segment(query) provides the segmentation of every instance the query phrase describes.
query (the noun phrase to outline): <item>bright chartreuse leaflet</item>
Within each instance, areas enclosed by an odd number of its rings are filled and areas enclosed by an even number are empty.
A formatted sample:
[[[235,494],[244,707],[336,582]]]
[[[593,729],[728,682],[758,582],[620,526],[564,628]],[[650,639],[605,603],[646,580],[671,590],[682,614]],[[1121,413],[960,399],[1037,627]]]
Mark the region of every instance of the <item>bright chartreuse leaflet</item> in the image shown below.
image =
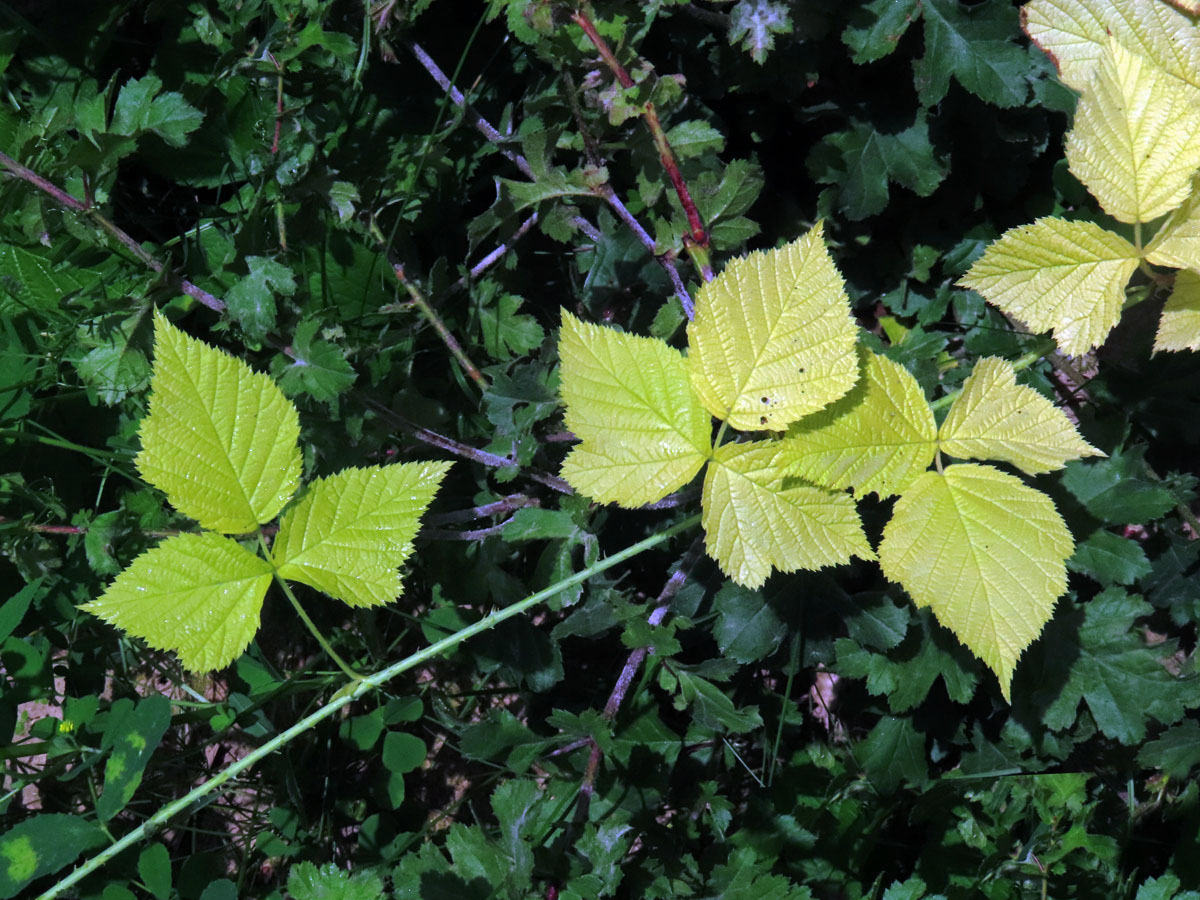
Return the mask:
[[[140,473],[182,513],[196,520],[205,531],[174,535],[136,558],[100,596],[82,607],[157,648],[176,652],[187,670],[205,672],[225,667],[246,649],[258,630],[262,602],[273,579],[287,579],[306,584],[357,607],[391,603],[403,590],[398,569],[410,555],[420,520],[450,466],[447,462],[405,463],[348,469],[310,483],[296,501],[301,469],[297,410],[267,375],[254,372],[243,362],[191,338],[156,311],[153,373],[149,413],[141,425],[142,449],[136,460]],[[270,552],[265,557],[248,549],[234,537],[254,531],[274,519],[287,504]]]
[[[904,587],[918,606],[931,606],[939,620],[996,673],[1006,699],[1019,655],[1041,633],[1066,585],[1066,563],[1075,543],[1049,497],[993,465],[943,464],[943,457],[999,461],[1031,475],[1060,469],[1068,461],[1101,453],[1082,439],[1068,417],[1032,388],[1018,384],[1012,364],[995,357],[978,361],[940,428],[915,378],[895,362],[858,348],[846,292],[818,225],[793,244],[733,261],[699,292],[686,355],[663,342],[581,322],[564,310],[560,352],[567,427],[580,439],[563,464],[562,474],[578,491],[595,500],[632,507],[653,503],[685,485],[703,469],[702,521],[708,553],[737,584],[759,588],[773,571],[788,572],[878,558],[886,576]],[[850,492],[899,497],[877,550],[870,546]],[[733,427],[745,438],[724,442]],[[720,424],[713,443],[713,416]]]
[[[1080,217],[1048,216],[1008,231],[991,245],[960,282],[1035,331],[1051,331],[1062,353],[1078,357],[1103,344],[1122,314],[1131,277],[1140,270],[1141,283],[1173,289],[1161,315],[1154,350],[1163,351],[1200,350],[1200,299],[1196,270],[1200,268],[1200,216],[1196,177],[1200,162],[1200,34],[1187,14],[1159,0],[1033,0],[1022,9],[1029,35],[1056,61],[1062,80],[1080,94],[1065,150],[1068,167],[1112,220],[1132,226],[1129,238]],[[1160,273],[1154,266],[1179,270]]]

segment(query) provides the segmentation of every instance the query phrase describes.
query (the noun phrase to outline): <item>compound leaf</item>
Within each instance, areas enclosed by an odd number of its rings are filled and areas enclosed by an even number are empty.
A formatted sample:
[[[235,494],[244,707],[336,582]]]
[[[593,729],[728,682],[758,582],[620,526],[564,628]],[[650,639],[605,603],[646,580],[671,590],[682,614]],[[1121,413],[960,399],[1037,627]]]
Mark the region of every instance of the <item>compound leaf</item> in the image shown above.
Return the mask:
[[[842,564],[854,556],[869,560],[874,558],[850,496],[808,486],[784,487],[779,442],[755,442],[723,445],[717,449],[705,479],[702,498],[704,528],[708,553],[728,576],[743,587],[760,587],[774,568],[786,572]]]
[[[895,713],[912,709],[925,699],[937,678],[941,677],[949,697],[956,703],[969,703],[979,682],[979,666],[976,660],[938,624],[927,609],[916,615],[916,624],[910,637],[890,652],[874,652],[852,638],[838,639],[835,643],[838,673],[843,676],[866,679],[867,690],[874,695],[886,695],[890,710]]]
[[[792,465],[791,472],[818,485],[837,490],[850,488],[859,494],[874,492],[885,498],[900,491],[930,465],[935,455],[937,430],[933,414],[915,378],[899,364],[884,357],[863,351],[865,358],[863,378],[851,393],[827,408],[789,428],[784,459]]]
[[[561,474],[579,492],[596,501],[634,507],[659,500],[692,479],[707,460],[711,444],[711,419],[691,388],[682,354],[660,340],[631,335],[582,322],[564,310],[559,354],[562,362],[561,393],[566,407],[565,426],[583,441],[565,459]]]
[[[225,667],[247,648],[257,630],[262,602],[273,575],[271,565],[230,539],[213,533],[185,534],[174,536],[137,557],[114,581],[100,597],[81,607],[115,626],[142,639],[153,648],[176,652],[187,671],[206,672]]]
[[[1134,540],[1122,537],[1099,528],[1075,548],[1075,553],[1066,563],[1070,571],[1086,574],[1106,586],[1113,584],[1129,585],[1152,572],[1152,567],[1142,546]]]
[[[948,92],[951,74],[967,90],[989,103],[1002,107],[1012,107],[1024,103],[1028,92],[1028,83],[1025,77],[1029,70],[1029,61],[1025,51],[1013,41],[1015,12],[1007,2],[986,2],[966,8],[956,0],[924,0],[922,5],[926,54],[912,66],[920,101],[923,106],[933,106],[942,100]]]
[[[166,493],[170,504],[205,528],[228,534],[247,533],[275,517],[295,492],[300,476],[299,425],[297,411],[268,376],[253,372],[245,363],[190,337],[155,312],[154,372],[148,415],[140,426],[142,449],[135,461],[145,480]]]
[[[693,388],[709,412],[740,430],[784,430],[788,424],[831,403],[846,393],[857,380],[856,330],[844,284],[823,241],[823,224],[819,222],[804,237],[784,247],[732,260],[718,277],[702,286],[697,295],[695,320],[688,325],[690,353],[688,363]]]
[[[1148,718],[1169,726],[1181,719],[1187,709],[1200,704],[1200,679],[1192,677],[1179,678],[1162,665],[1177,649],[1172,639],[1150,647],[1133,624],[1136,619],[1152,614],[1151,605],[1119,588],[1110,588],[1083,605],[1083,622],[1078,631],[1078,656],[1073,656],[1065,684],[1045,709],[1044,722],[1052,729],[1066,728],[1077,719],[1079,700],[1085,700],[1099,729],[1108,737],[1130,746],[1144,741]]]
[[[334,863],[326,863],[319,868],[310,862],[300,862],[289,871],[287,883],[287,893],[296,900],[377,900],[384,895],[382,880],[373,871],[363,871],[352,873],[341,869]]]
[[[1056,63],[1062,82],[1083,93],[1111,35],[1127,49],[1150,60],[1168,73],[1189,83],[1195,83],[1200,71],[1200,37],[1189,20],[1165,3],[1142,0],[1033,0],[1022,8],[1023,25],[1028,35]]]
[[[250,272],[225,293],[230,315],[239,322],[246,334],[256,340],[262,340],[270,330],[275,327],[277,314],[275,294],[294,295],[297,286],[292,269],[268,257],[247,256],[245,262]]]
[[[403,589],[397,568],[409,557],[420,520],[451,464],[444,462],[425,462],[347,469],[311,483],[303,496],[283,517],[271,554],[281,576],[308,584],[355,607],[391,603]]]
[[[1159,480],[1148,477],[1144,459],[1145,445],[1116,449],[1109,458],[1093,463],[1073,462],[1067,465],[1061,482],[1086,509],[1092,515],[1106,523],[1123,525],[1147,523],[1164,515],[1176,505],[1177,501],[1168,487]]]
[[[1103,342],[1119,318],[1124,300],[1124,288],[1139,262],[1137,249],[1124,239],[1092,223],[1049,217],[1009,230],[976,261],[958,284],[978,291],[988,301],[1037,331],[1052,330],[1061,351],[1077,357]]]
[[[1030,475],[1061,469],[1068,460],[1104,454],[1084,441],[1064,412],[1031,387],[1017,384],[1014,367],[1003,359],[990,357],[978,361],[940,428],[938,438],[940,449],[949,455],[964,459],[1000,460],[1013,464]]]
[[[1177,272],[1173,290],[1163,309],[1155,339],[1154,351],[1200,350],[1200,273],[1193,269],[1185,269]]]
[[[1073,128],[1066,140],[1065,151],[1069,167],[1109,214],[1126,223],[1149,222],[1182,204],[1189,194],[1192,176],[1200,165],[1200,143],[1193,139],[1200,127],[1200,90],[1175,79],[1146,58],[1129,51],[1112,39],[1103,51],[1077,109]]]
[[[545,332],[532,316],[518,313],[523,301],[519,296],[502,293],[493,305],[482,306],[479,311],[481,331],[485,348],[493,359],[503,361],[529,353],[541,345]]]
[[[952,630],[964,644],[995,672],[1007,701],[1015,664],[1026,647],[1040,634],[1066,584],[1065,560],[1074,552],[1071,536],[1050,499],[1013,476],[988,466],[961,464],[920,476],[898,500],[879,549],[881,567],[888,578],[904,586],[918,607],[930,606],[941,623]]]
[[[786,34],[791,32],[792,26],[787,5],[769,0],[740,0],[730,12],[729,19],[730,24],[728,38],[731,45],[740,41],[742,49],[746,50],[757,64],[763,64],[774,46],[775,34]]]

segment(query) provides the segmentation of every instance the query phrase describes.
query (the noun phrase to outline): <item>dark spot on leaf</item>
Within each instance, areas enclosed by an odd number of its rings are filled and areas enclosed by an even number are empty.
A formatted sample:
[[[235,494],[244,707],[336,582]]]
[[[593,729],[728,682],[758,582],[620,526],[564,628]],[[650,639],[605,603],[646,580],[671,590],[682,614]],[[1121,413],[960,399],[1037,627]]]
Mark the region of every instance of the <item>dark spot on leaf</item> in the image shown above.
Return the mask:
[[[769,402],[769,398],[765,396],[761,398],[761,402],[765,404]]]
[[[768,420],[766,416],[761,416],[760,419],[760,424],[765,425],[767,424]]]

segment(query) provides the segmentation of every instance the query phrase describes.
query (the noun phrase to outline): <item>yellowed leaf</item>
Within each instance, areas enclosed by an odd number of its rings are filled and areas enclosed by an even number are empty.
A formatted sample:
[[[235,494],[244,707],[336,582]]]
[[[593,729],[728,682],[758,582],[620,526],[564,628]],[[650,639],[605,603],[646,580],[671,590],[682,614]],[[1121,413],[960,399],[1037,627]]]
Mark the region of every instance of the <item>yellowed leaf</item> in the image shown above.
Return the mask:
[[[861,350],[864,362],[862,379],[850,393],[826,409],[792,425],[783,443],[783,458],[792,465],[792,472],[818,485],[837,490],[849,488],[860,494],[874,492],[884,498],[900,491],[932,463],[936,446],[936,423],[918,382],[904,367],[880,355]]]
[[[688,325],[689,347],[688,365],[693,386],[706,409],[739,430],[784,430],[791,422],[820,409],[844,395],[857,380],[856,329],[843,283],[823,240],[823,224],[818,222],[806,236],[784,247],[732,260],[716,279],[702,286],[696,299],[696,318]]]
[[[850,495],[807,486],[784,487],[779,442],[763,441],[750,443],[726,444],[717,449],[705,477],[702,500],[707,552],[730,578],[746,587],[761,587],[773,569],[785,572],[842,564],[853,556],[874,559]]]
[[[572,449],[562,467],[562,475],[576,490],[596,501],[632,507],[654,502],[693,479],[707,459],[711,442],[712,420],[691,388],[682,354],[662,341],[623,333],[583,322],[564,310],[559,354],[562,362],[561,393],[566,406],[565,424],[583,442]]]
[[[1005,699],[1009,701],[1012,676],[1023,650],[1041,633],[1066,585],[1065,561],[1075,548],[1068,529],[1049,498],[1014,477],[989,466],[958,464],[939,472],[926,472],[898,499],[878,551],[884,575],[902,585],[918,606],[930,606],[939,620],[996,673]]]
[[[1146,58],[1129,51],[1112,39],[1102,53],[1077,108],[1073,128],[1067,137],[1065,149],[1070,170],[1078,177],[1109,214],[1126,223],[1149,222],[1181,205],[1189,194],[1192,176],[1200,165],[1200,90],[1174,78]]]
[[[999,460],[1011,463],[1031,475],[1061,469],[1069,460],[1105,454],[1085,442],[1064,412],[1031,387],[1017,384],[1015,369],[1004,359],[990,357],[977,362],[939,430],[938,443],[942,452],[961,459]]]
[[[1125,48],[1152,61],[1170,75],[1193,85],[1200,85],[1200,39],[1192,20],[1159,0],[1033,0],[1022,8],[1023,25],[1030,37],[1057,65],[1061,81],[1080,92],[1084,90],[1110,36],[1121,42]]]
[[[1173,293],[1164,306],[1154,345],[1154,351],[1165,351],[1200,350],[1200,274],[1190,268],[1177,272]]]
[[[1052,330],[1061,351],[1077,357],[1103,342],[1120,317],[1126,284],[1139,263],[1138,251],[1130,242],[1092,223],[1049,217],[1008,231],[979,258],[958,284],[978,291],[985,299],[1038,332]]]

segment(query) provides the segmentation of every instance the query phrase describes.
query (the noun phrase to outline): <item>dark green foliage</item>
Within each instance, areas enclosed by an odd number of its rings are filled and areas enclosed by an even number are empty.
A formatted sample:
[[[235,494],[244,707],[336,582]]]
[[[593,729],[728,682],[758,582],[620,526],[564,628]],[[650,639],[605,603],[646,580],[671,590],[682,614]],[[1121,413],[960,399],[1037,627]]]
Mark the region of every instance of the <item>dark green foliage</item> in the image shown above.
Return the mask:
[[[73,897],[486,900],[613,897],[757,900],[1088,897],[1195,900],[1200,684],[1193,664],[1200,616],[1200,541],[1196,540],[1197,357],[1148,355],[1159,297],[1131,310],[1096,359],[1062,360],[954,282],[1003,230],[1048,213],[1101,217],[1060,159],[1074,98],[1019,30],[1017,8],[1004,0],[908,0],[560,5],[531,0],[370,3],[216,0],[202,4],[9,4],[0,13],[0,151],[61,191],[56,199],[25,177],[0,175],[0,734],[6,781],[0,796],[0,896],[30,896],[332,699],[346,682],[273,588],[256,643],[229,669],[202,678],[77,610],[164,533],[194,529],[140,480],[133,460],[147,403],[152,309],[274,378],[300,408],[305,475],[430,456],[457,460],[406,568],[405,596],[376,610],[301,602],[338,651],[363,673],[376,672],[535,592],[549,589],[544,603],[367,693],[157,826],[64,893]],[[683,346],[684,305],[663,263],[694,298],[705,260],[642,112],[651,99],[708,236],[708,263],[787,242],[822,218],[868,345],[909,367],[933,401],[958,387],[980,356],[1036,357],[1022,378],[1073,411],[1086,438],[1109,454],[1040,477],[1078,542],[1057,615],[1017,668],[1010,708],[983,666],[871,565],[776,576],[759,592],[724,582],[690,531],[574,586],[560,582],[699,510],[698,483],[653,510],[600,509],[556,478],[569,442],[557,393],[559,311]],[[570,13],[586,14],[635,84],[622,89]],[[420,61],[422,52],[451,77],[469,105],[450,100]],[[862,504],[873,545],[890,513],[889,500]]]

